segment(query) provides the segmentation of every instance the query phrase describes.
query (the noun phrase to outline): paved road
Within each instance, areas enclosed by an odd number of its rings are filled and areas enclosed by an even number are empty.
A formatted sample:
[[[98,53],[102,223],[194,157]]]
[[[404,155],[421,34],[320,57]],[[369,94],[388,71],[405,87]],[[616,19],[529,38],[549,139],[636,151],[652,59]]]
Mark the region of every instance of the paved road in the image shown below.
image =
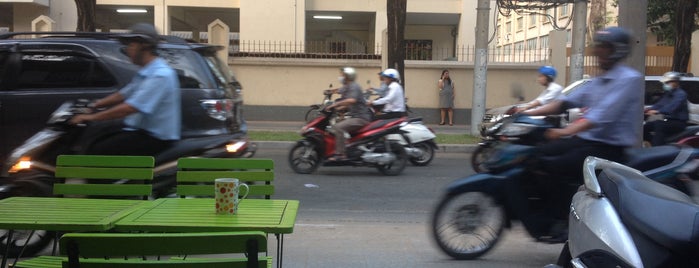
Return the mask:
[[[555,261],[562,246],[536,243],[518,226],[506,232],[500,244],[483,258],[473,261],[456,261],[443,254],[432,241],[429,231],[430,213],[445,186],[454,179],[474,173],[467,165],[469,154],[461,153],[439,153],[433,164],[427,167],[407,167],[403,175],[390,177],[380,175],[376,169],[347,167],[321,167],[315,174],[301,175],[293,173],[288,166],[286,159],[287,150],[278,148],[265,148],[263,143],[256,157],[275,159],[277,192],[275,198],[301,200],[301,205],[294,233],[285,237],[284,267],[529,267],[539,267]]]

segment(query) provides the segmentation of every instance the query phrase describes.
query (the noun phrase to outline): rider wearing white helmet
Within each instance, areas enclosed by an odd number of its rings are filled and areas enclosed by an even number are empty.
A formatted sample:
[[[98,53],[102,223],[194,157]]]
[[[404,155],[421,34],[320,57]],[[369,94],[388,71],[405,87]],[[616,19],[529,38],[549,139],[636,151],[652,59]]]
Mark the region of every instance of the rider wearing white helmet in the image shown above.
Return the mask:
[[[400,80],[400,75],[397,70],[389,68],[380,73],[379,74],[382,82],[388,85],[388,90],[384,96],[378,99],[368,102],[369,105],[384,105],[384,106],[380,114],[375,117],[375,119],[384,119],[399,118],[405,115],[406,110],[404,92],[402,86],[399,84]]]
[[[341,94],[340,100],[327,107],[326,110],[331,110],[337,107],[346,107],[350,116],[332,126],[331,131],[335,137],[335,155],[328,160],[331,161],[342,161],[347,159],[345,152],[345,134],[360,129],[371,121],[371,114],[366,104],[361,87],[355,81],[357,76],[355,68],[349,67],[345,67],[340,69],[341,76],[338,78],[343,85],[337,92]]]

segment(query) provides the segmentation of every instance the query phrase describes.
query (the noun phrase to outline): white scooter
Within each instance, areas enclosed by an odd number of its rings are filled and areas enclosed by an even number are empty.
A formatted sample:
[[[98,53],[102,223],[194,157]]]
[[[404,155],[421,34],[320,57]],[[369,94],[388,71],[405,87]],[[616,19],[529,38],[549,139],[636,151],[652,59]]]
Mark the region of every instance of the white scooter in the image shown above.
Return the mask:
[[[431,129],[425,126],[422,122],[422,118],[409,118],[409,123],[404,125],[400,128],[403,133],[399,134],[392,134],[387,136],[387,139],[395,141],[403,145],[409,157],[409,161],[414,165],[419,166],[424,166],[429,164],[433,160],[436,148],[438,149],[437,145],[435,141],[436,136]]]
[[[647,178],[639,171],[615,162],[589,156],[584,163],[584,185],[572,200],[569,218],[569,239],[562,251],[557,264],[548,267],[699,267],[699,205],[690,197],[676,190]]]
[[[401,134],[393,134],[386,136],[390,140],[396,141],[404,146],[409,157],[409,161],[416,166],[426,166],[433,160],[435,151],[438,147],[435,141],[436,136],[432,130],[424,125],[420,116],[416,118],[410,118],[407,124],[399,128],[404,132]],[[377,96],[381,97],[383,93],[380,89],[375,89],[371,88],[365,91],[365,99],[368,99],[372,96]],[[408,113],[411,110],[407,106],[407,97],[406,100],[406,106]]]

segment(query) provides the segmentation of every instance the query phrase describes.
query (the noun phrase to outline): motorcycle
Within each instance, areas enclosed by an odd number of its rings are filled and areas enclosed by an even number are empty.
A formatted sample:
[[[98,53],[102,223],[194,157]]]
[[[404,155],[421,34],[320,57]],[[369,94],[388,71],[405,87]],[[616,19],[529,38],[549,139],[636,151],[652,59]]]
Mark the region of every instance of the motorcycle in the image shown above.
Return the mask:
[[[336,112],[332,111],[322,111],[320,116],[312,120],[302,128],[301,134],[304,138],[298,141],[291,149],[288,156],[288,160],[291,167],[296,173],[309,174],[315,171],[321,164],[325,166],[363,166],[376,167],[383,175],[399,175],[407,165],[408,157],[405,148],[398,142],[387,138],[388,134],[404,133],[401,128],[407,124],[406,118],[373,121],[359,130],[351,133],[351,137],[347,140],[346,152],[348,159],[343,161],[327,161],[335,153],[335,137],[328,130],[331,126],[330,122]]]
[[[121,129],[121,124],[115,121],[111,122],[97,122],[86,125],[71,125],[67,123],[74,115],[91,113],[92,109],[88,107],[89,100],[79,100],[64,103],[52,113],[44,128],[28,139],[11,153],[3,167],[0,177],[0,198],[6,198],[12,196],[52,196],[56,157],[63,154],[83,154],[92,143],[99,140],[103,137]],[[252,157],[256,150],[256,145],[249,142],[245,133],[235,133],[201,137],[186,137],[176,142],[169,148],[155,156],[154,178],[152,182],[153,190],[153,197],[163,197],[171,193],[176,183],[175,176],[177,169],[177,160],[182,157]],[[32,236],[29,231],[25,234],[15,231],[15,240],[8,242],[6,238],[6,233],[0,233],[0,252],[4,252],[9,245],[10,255],[15,256],[22,250],[22,245],[28,240],[27,245],[24,250],[24,255],[32,255],[42,250],[53,237],[45,231],[38,231]]]
[[[589,156],[584,163],[584,184],[572,199],[569,216],[569,239],[562,249],[557,265],[550,265],[546,267],[699,267],[699,226],[696,219],[699,214],[699,206],[692,198],[681,192],[653,181],[637,170],[615,162]]]
[[[453,258],[466,260],[476,258],[486,253],[496,245],[505,227],[510,227],[513,220],[520,220],[528,234],[542,242],[561,243],[565,241],[545,240],[557,221],[551,212],[552,200],[568,200],[578,189],[580,182],[564,178],[552,181],[541,176],[536,166],[536,145],[504,143],[490,159],[485,162],[490,172],[477,174],[454,181],[448,186],[444,195],[438,203],[432,215],[432,234],[440,249]],[[635,148],[626,152],[626,163],[640,170],[645,170],[645,175],[659,182],[689,193],[686,183],[696,173],[699,150],[687,146],[668,145],[650,148]],[[510,122],[502,126],[498,133],[504,136],[528,139],[534,144],[545,142],[544,131],[560,123],[560,117],[536,117],[520,115],[510,117]]]
[[[409,124],[403,125],[400,129],[406,133],[402,134],[390,134],[387,139],[400,143],[405,149],[409,157],[409,161],[416,166],[427,166],[434,158],[435,152],[438,148],[435,140],[436,136],[433,130],[424,125],[421,117],[409,118]],[[311,116],[322,116],[322,112],[325,108],[333,103],[331,99],[332,91],[326,89],[323,93],[324,97],[322,104],[316,104],[312,105],[305,115],[305,121],[309,122]],[[377,95],[371,92],[366,92],[364,97],[368,99],[371,95]],[[335,124],[336,118],[331,118],[331,124]]]

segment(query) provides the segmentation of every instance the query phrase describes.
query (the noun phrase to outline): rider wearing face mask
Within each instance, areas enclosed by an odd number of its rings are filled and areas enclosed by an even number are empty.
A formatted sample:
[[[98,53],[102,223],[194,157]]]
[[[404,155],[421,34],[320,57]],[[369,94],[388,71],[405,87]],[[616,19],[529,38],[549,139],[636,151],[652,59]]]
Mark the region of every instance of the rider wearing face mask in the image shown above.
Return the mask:
[[[346,159],[345,150],[345,134],[360,129],[371,121],[371,114],[366,104],[361,87],[355,81],[357,76],[355,68],[345,67],[340,69],[341,76],[337,79],[344,85],[336,91],[342,95],[340,99],[325,109],[330,110],[338,108],[347,108],[349,117],[333,125],[330,131],[335,137],[335,155],[328,160],[331,161],[342,161]]]
[[[689,116],[687,101],[687,95],[685,91],[680,88],[680,83],[681,75],[676,72],[666,72],[661,80],[663,84],[664,93],[660,100],[652,106],[645,110],[645,115],[655,115],[662,114],[665,119],[648,122],[644,125],[644,141],[650,141],[653,146],[657,146],[665,144],[667,138],[684,130]]]

